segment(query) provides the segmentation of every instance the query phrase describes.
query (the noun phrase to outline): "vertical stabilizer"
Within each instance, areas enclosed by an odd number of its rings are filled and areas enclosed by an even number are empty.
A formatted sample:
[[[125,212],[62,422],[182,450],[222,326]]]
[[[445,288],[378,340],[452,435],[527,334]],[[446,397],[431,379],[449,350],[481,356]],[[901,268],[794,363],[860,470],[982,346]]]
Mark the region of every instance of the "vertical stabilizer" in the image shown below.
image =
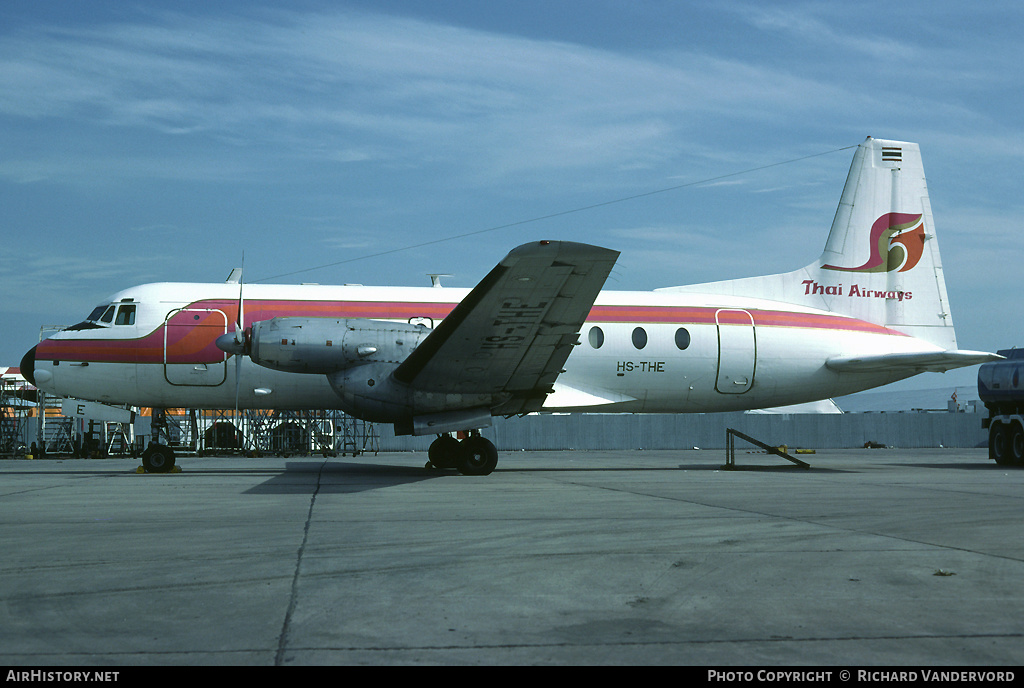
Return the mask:
[[[676,288],[680,291],[738,295],[771,299],[831,311],[887,326],[947,349],[956,349],[956,338],[949,309],[943,272],[919,146],[913,143],[868,138],[856,151],[825,248],[819,260],[795,272]]]
[[[956,340],[949,309],[940,255],[920,151],[918,144],[868,138],[857,150],[824,251],[818,262],[806,268],[805,295],[817,299],[828,309],[889,326],[947,349],[956,349]]]

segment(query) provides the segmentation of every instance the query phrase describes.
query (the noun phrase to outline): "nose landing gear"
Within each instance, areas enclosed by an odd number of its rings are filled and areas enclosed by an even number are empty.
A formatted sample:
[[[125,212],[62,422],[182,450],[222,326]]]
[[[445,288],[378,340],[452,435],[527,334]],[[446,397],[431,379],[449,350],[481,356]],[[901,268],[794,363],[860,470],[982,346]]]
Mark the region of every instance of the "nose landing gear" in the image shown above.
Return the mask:
[[[142,455],[142,461],[145,472],[152,473],[164,473],[173,472],[175,467],[175,454],[169,447],[153,442],[144,451]]]
[[[427,467],[446,469],[455,468],[464,475],[484,476],[490,474],[496,466],[498,458],[497,449],[491,441],[474,432],[461,441],[448,434],[441,435],[429,446]]]

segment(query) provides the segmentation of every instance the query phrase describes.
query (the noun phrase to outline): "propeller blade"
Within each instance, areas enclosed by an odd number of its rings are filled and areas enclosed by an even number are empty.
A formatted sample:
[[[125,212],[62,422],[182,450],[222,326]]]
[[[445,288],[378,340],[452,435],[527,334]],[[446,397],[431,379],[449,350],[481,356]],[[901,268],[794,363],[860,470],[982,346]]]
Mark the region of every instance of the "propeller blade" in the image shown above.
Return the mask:
[[[239,270],[238,276],[239,284],[239,288],[238,309],[235,330],[235,336],[236,342],[240,345],[244,344],[244,303],[243,298],[244,276],[244,251],[242,257],[242,266]]]
[[[241,267],[239,270],[239,287],[238,310],[234,342],[239,351],[235,356],[235,420],[238,421],[239,402],[242,364],[242,356],[245,352],[244,315],[243,286],[244,288],[244,250],[242,256]]]
[[[237,420],[239,408],[240,385],[241,379],[241,373],[242,355],[235,354],[235,360],[235,415]]]

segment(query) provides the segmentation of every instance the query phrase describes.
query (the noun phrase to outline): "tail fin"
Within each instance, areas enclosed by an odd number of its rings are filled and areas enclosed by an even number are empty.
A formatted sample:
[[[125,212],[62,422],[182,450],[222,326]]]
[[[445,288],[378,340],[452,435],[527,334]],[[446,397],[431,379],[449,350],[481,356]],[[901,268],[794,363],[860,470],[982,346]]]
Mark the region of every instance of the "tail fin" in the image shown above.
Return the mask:
[[[740,295],[763,298],[821,309],[887,326],[946,349],[956,349],[956,339],[949,308],[940,256],[919,146],[913,143],[868,138],[856,151],[822,257],[804,268],[790,273],[676,288],[681,291]]]
[[[869,138],[857,149],[824,252],[817,262],[806,268],[805,296],[820,300],[820,307],[891,327],[947,349],[956,349],[956,342],[920,150],[917,144]],[[835,294],[824,294],[833,285]]]

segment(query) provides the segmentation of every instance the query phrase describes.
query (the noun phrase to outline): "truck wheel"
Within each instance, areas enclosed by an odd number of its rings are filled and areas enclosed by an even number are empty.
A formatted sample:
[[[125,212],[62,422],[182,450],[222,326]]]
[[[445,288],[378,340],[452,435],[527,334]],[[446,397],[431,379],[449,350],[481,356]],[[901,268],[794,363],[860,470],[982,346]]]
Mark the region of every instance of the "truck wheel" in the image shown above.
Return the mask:
[[[1009,435],[1009,449],[1010,461],[1015,465],[1020,466],[1024,465],[1024,427],[1018,421],[1012,424],[1012,429]]]
[[[990,426],[989,439],[989,455],[998,465],[1009,465],[1011,462],[1010,449],[1010,435],[1007,425],[1003,423],[997,423]]]

